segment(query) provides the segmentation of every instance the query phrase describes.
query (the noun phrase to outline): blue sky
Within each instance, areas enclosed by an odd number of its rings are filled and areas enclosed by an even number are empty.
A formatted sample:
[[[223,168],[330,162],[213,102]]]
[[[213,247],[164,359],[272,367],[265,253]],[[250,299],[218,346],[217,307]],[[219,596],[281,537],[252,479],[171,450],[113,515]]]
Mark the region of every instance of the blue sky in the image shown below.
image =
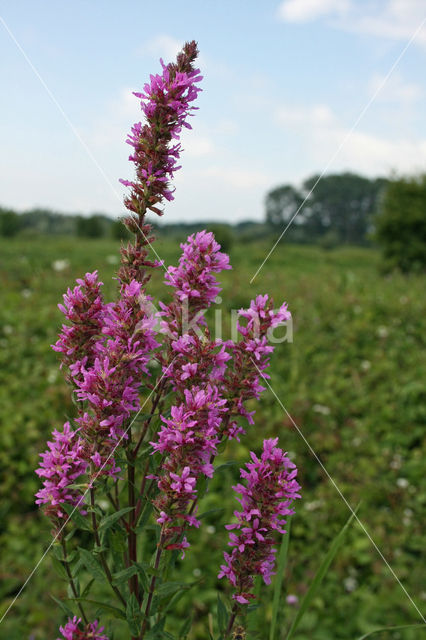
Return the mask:
[[[169,61],[184,40],[197,39],[201,53],[200,66],[205,77],[196,115],[192,120],[193,130],[184,136],[183,168],[176,177],[175,202],[167,206],[164,220],[175,221],[201,219],[234,221],[262,218],[264,194],[274,186],[288,182],[296,184],[314,173],[352,170],[370,176],[426,170],[426,126],[424,105],[426,90],[426,23],[417,35],[351,134],[351,129],[426,15],[426,0],[192,0],[151,2],[139,1],[82,1],[22,0],[15,3],[0,1],[0,78],[3,94],[0,110],[0,205],[23,209],[41,205],[68,212],[121,214],[123,190],[117,179],[134,175],[125,139],[132,122],[140,120],[138,100],[130,92],[141,88],[150,73],[160,71],[159,56]],[[41,82],[8,31],[5,24],[41,77]]]

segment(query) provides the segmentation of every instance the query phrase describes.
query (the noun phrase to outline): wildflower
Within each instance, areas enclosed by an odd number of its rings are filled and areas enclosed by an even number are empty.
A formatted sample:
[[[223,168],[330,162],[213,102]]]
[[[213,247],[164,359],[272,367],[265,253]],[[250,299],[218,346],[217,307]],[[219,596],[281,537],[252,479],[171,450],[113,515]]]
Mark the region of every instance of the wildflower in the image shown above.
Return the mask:
[[[217,454],[217,446],[220,440],[219,430],[223,415],[226,410],[226,401],[222,399],[216,387],[208,385],[205,389],[194,387],[184,392],[184,400],[181,404],[172,406],[170,419],[162,416],[163,424],[156,441],[151,442],[154,452],[159,452],[165,457],[160,469],[160,473],[154,477],[157,482],[159,494],[153,503],[159,514],[157,522],[163,525],[163,537],[168,543],[167,548],[183,548],[189,545],[185,539],[179,542],[186,525],[198,527],[200,523],[193,514],[188,512],[188,507],[197,495],[196,483],[201,476],[212,477],[213,473],[212,458]]]
[[[201,313],[209,308],[221,290],[220,286],[214,274],[231,268],[228,255],[220,251],[220,246],[216,241],[212,232],[203,231],[190,235],[185,243],[181,244],[182,253],[177,267],[169,266],[165,278],[165,283],[174,288],[174,302],[169,305],[160,304],[162,310],[159,315],[163,318],[162,327],[168,333],[176,339],[183,333],[187,333],[205,323]]]
[[[81,502],[81,495],[79,491],[69,488],[81,475],[85,473],[89,463],[84,458],[84,449],[83,442],[77,431],[72,430],[70,424],[65,422],[62,432],[53,430],[53,441],[47,442],[48,450],[40,454],[42,461],[36,472],[39,477],[44,477],[43,488],[36,493],[36,504],[42,505],[48,505],[45,509],[46,514],[53,518],[64,518],[66,515],[60,505],[64,503],[76,506]]]
[[[270,361],[270,354],[274,351],[274,347],[268,341],[269,332],[279,325],[287,321],[291,316],[285,303],[275,312],[273,301],[266,295],[259,295],[256,299],[251,301],[249,309],[240,309],[238,317],[246,320],[245,324],[237,323],[237,329],[241,336],[240,342],[234,343],[228,340],[225,344],[232,358],[233,366],[228,368],[224,379],[225,395],[228,399],[232,415],[245,417],[249,423],[253,424],[253,412],[248,411],[245,405],[246,401],[253,398],[258,399],[265,388],[260,384],[260,377],[270,378],[266,371]],[[228,437],[236,437],[244,430],[231,420]]]
[[[147,247],[152,243],[151,226],[143,221],[148,209],[159,215],[163,215],[159,206],[164,200],[173,200],[173,193],[169,181],[180,167],[177,165],[181,151],[181,145],[178,141],[182,127],[191,128],[187,119],[197,107],[191,106],[201,89],[195,85],[202,79],[199,69],[194,68],[193,64],[198,54],[197,44],[193,41],[185,44],[175,63],[165,65],[161,59],[163,69],[162,74],[151,76],[150,83],[146,84],[143,92],[135,92],[135,96],[141,99],[141,108],[145,116],[146,124],[139,122],[134,125],[126,142],[134,149],[128,159],[136,166],[136,177],[133,181],[121,180],[122,184],[130,189],[130,195],[125,198],[124,203],[130,214],[123,221],[129,231],[135,234],[137,241],[121,248],[121,267],[118,272],[118,277],[123,284],[133,279],[145,286],[150,277],[146,269],[160,266],[161,261],[149,260]]]
[[[260,459],[251,451],[252,462],[246,464],[246,469],[240,469],[241,477],[247,481],[247,487],[240,483],[232,488],[241,495],[240,502],[242,510],[233,512],[238,522],[225,526],[231,532],[229,545],[232,549],[231,553],[224,553],[225,562],[222,566],[218,578],[227,577],[236,590],[232,597],[240,604],[246,604],[255,597],[252,592],[254,575],[261,575],[266,584],[270,584],[275,561],[275,553],[273,531],[285,534],[285,517],[294,513],[291,507],[293,500],[300,497],[299,491],[300,487],[296,481],[297,469],[284,452],[276,446],[279,438],[264,440],[262,454]]]
[[[97,620],[84,626],[83,630],[81,627],[81,618],[74,617],[69,619],[65,626],[60,626],[60,631],[63,637],[62,639],[58,638],[57,640],[109,640],[107,636],[103,634],[104,627],[98,627],[99,624]]]
[[[130,283],[121,287],[121,297],[116,303],[107,305],[104,312],[102,331],[104,337],[98,340],[93,348],[96,355],[92,367],[88,368],[83,363],[79,370],[80,376],[74,380],[77,386],[76,395],[79,400],[87,403],[87,408],[76,420],[81,429],[82,437],[94,445],[90,451],[91,457],[97,451],[99,455],[93,461],[103,474],[113,475],[119,471],[115,466],[112,453],[122,439],[127,439],[126,422],[132,414],[140,409],[139,389],[142,375],[149,375],[148,362],[158,344],[155,339],[154,320],[149,314],[148,297],[143,298],[145,304],[141,304],[141,284],[132,280]]]
[[[190,106],[201,90],[196,84],[202,79],[199,69],[193,68],[193,63],[198,54],[196,43],[193,41],[185,44],[175,63],[165,65],[160,59],[163,69],[162,74],[151,75],[149,83],[145,84],[143,92],[134,92],[135,96],[141,99],[141,107],[146,119],[145,126],[140,122],[134,124],[126,142],[134,148],[129,158],[136,166],[136,181],[121,180],[122,185],[131,188],[131,193],[125,200],[125,205],[130,211],[139,215],[144,214],[147,208],[161,216],[158,206],[163,199],[172,200],[173,195],[168,181],[180,167],[177,165],[181,150],[181,143],[172,141],[178,140],[182,127],[191,128],[186,119],[196,107]]]
[[[94,346],[101,333],[105,307],[101,292],[102,282],[98,281],[98,274],[96,270],[92,273],[86,273],[85,278],[77,280],[77,284],[72,291],[69,287],[64,297],[64,304],[57,305],[71,324],[62,326],[62,331],[57,342],[52,346],[53,350],[62,353],[62,360],[61,367],[65,365],[71,371],[71,376],[67,375],[69,381],[79,377],[81,366],[91,367],[94,357]]]

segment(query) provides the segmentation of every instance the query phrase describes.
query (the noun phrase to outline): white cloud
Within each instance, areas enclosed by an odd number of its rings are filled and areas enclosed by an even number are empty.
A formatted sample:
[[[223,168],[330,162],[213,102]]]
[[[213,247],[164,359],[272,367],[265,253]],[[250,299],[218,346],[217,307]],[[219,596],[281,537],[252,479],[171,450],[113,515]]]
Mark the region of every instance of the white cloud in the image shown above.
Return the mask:
[[[377,6],[372,3],[370,6],[370,11],[363,11],[356,10],[356,4],[350,16],[349,14],[345,20],[341,21],[340,26],[347,30],[377,37],[398,40],[400,39],[407,40],[412,37],[415,32],[426,18],[426,5],[424,0],[390,0]],[[423,27],[416,37],[416,42],[426,44],[426,29],[423,25]]]
[[[354,0],[284,0],[278,8],[278,18],[283,21],[290,22],[308,22],[323,17],[328,19],[330,25],[339,29],[376,37],[397,40],[409,40],[426,18],[426,5],[425,0],[383,0],[379,2],[365,2],[361,3]],[[415,42],[426,45],[426,25],[417,34]]]
[[[107,104],[104,113],[99,116],[93,123],[91,128],[86,129],[83,136],[87,141],[89,145],[100,149],[113,146],[120,145],[123,152],[128,152],[127,145],[123,144],[130,129],[133,123],[141,120],[143,116],[140,107],[140,101],[133,94],[131,88],[123,88],[116,97]]]
[[[276,111],[276,117],[279,123],[286,127],[300,126],[303,127],[327,127],[332,125],[335,121],[335,117],[328,105],[318,104],[308,107],[294,106],[288,105],[279,107]]]
[[[181,49],[184,42],[164,33],[151,39],[143,45],[143,50],[153,55],[162,57],[166,62],[174,59]]]
[[[165,64],[174,60],[179,52],[180,52],[185,42],[185,39],[181,39],[165,34],[160,34],[150,39],[141,46],[138,50],[142,55],[147,53],[157,58],[161,57],[164,61]],[[215,68],[215,64],[212,60],[207,60],[203,54],[198,54],[196,65],[204,72],[208,67],[210,71]],[[219,66],[219,70],[223,70],[223,66]]]
[[[349,6],[349,0],[284,0],[280,5],[278,9],[278,17],[282,20],[288,22],[305,22],[314,20],[320,17],[332,14],[338,14],[346,11]]]
[[[182,146],[185,154],[190,157],[199,157],[208,155],[212,153],[215,149],[214,145],[212,141],[209,137],[205,136],[194,135],[194,132],[190,132],[192,135],[185,138],[182,142]]]
[[[372,97],[378,92],[375,98],[376,101],[380,102],[397,104],[403,106],[413,104],[422,96],[423,92],[421,85],[405,81],[400,73],[394,72],[389,78],[377,73],[372,76],[369,83],[369,87]]]
[[[426,163],[426,139],[422,139],[400,136],[389,138],[363,131],[359,127],[350,134],[350,129],[341,122],[326,105],[314,105],[309,108],[295,106],[276,109],[275,118],[278,124],[290,134],[295,134],[303,148],[306,166],[312,166],[321,171],[341,148],[327,171],[338,171],[348,169],[370,175],[387,175],[393,170],[404,172],[417,172],[423,170]]]
[[[250,169],[219,166],[213,166],[201,171],[202,175],[209,178],[214,178],[223,182],[235,188],[242,189],[255,189],[269,185],[271,180],[271,176],[255,170]]]

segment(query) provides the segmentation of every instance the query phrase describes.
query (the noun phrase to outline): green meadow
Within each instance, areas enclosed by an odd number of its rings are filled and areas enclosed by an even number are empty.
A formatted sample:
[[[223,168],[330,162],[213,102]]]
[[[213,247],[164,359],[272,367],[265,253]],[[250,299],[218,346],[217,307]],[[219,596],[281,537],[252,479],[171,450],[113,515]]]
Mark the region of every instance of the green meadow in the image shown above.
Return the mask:
[[[358,514],[362,524],[354,523],[295,636],[299,640],[355,640],[375,628],[422,622],[418,610],[426,609],[426,587],[422,579],[426,537],[422,525],[426,498],[424,429],[426,420],[424,343],[426,334],[424,276],[381,273],[379,256],[373,249],[341,248],[332,250],[281,243],[250,285],[250,280],[272,246],[272,240],[234,245],[230,252],[233,270],[222,274],[223,293],[216,315],[217,324],[222,317],[224,338],[230,330],[232,311],[248,305],[251,298],[262,292],[272,295],[277,305],[286,300],[293,315],[292,340],[277,344],[272,363],[270,385],[256,408],[255,424],[239,444],[234,442],[222,455],[224,464],[215,476],[200,508],[207,512],[202,528],[190,532],[191,547],[184,561],[178,561],[179,580],[196,584],[176,603],[176,625],[191,614],[195,617],[189,640],[205,639],[216,618],[216,588],[221,589],[226,600],[227,583],[216,578],[228,537],[224,528],[234,509],[231,487],[250,449],[258,452],[263,438],[277,436],[298,466],[303,499],[296,502],[279,618],[279,636],[282,640],[298,608],[285,602],[287,594],[302,598],[331,542],[350,514],[346,501],[353,507],[360,503]],[[74,408],[58,367],[58,358],[51,348],[63,318],[57,307],[67,287],[87,271],[98,269],[108,296],[114,296],[119,241],[48,237],[0,239],[0,616],[12,602],[52,540],[48,521],[33,503],[40,482],[33,471],[52,429],[60,427]],[[66,598],[66,586],[54,569],[50,552],[43,560],[1,624],[0,637],[9,640],[55,639],[65,615],[51,597]],[[272,605],[272,589],[260,588],[261,607],[251,614],[248,639],[266,640]],[[159,238],[154,247],[167,264],[176,262],[180,251],[176,240]],[[381,640],[417,640],[421,632],[411,629],[378,634]],[[151,295],[167,300],[170,294],[158,269],[151,283]],[[115,631],[111,638],[124,640],[119,623],[102,610],[102,623]],[[109,595],[99,592],[96,600],[108,601]],[[101,611],[93,604],[93,618]]]

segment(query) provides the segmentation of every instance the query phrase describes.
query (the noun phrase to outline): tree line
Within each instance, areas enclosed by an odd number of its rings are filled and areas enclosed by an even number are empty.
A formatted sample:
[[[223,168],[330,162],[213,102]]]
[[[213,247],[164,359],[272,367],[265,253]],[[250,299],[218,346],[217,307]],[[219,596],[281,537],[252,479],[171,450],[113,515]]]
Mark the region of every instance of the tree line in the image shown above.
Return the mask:
[[[353,173],[346,172],[339,174],[333,174],[324,176],[314,175],[306,179],[299,189],[289,183],[276,187],[267,194],[265,202],[265,212],[266,220],[270,226],[283,229],[289,224],[289,237],[297,241],[310,242],[321,242],[333,244],[365,244],[374,226],[374,218],[380,208],[389,180],[385,178],[370,179]]]
[[[402,269],[423,268],[426,263],[426,175],[388,179],[381,177],[371,179],[354,173],[346,172],[322,176],[314,175],[306,179],[299,188],[291,184],[283,184],[272,189],[265,195],[264,222],[245,221],[234,224],[205,223],[201,222],[161,224],[161,235],[180,238],[206,227],[214,232],[225,250],[229,250],[233,242],[250,242],[271,236],[275,238],[287,228],[285,238],[287,242],[318,244],[328,249],[341,245],[363,245],[373,243],[381,245],[387,262]],[[10,237],[19,234],[40,234],[73,235],[90,238],[106,236],[118,239],[127,237],[127,231],[121,221],[100,213],[84,216],[76,214],[64,214],[41,208],[37,208],[21,213],[0,207],[0,235]]]

